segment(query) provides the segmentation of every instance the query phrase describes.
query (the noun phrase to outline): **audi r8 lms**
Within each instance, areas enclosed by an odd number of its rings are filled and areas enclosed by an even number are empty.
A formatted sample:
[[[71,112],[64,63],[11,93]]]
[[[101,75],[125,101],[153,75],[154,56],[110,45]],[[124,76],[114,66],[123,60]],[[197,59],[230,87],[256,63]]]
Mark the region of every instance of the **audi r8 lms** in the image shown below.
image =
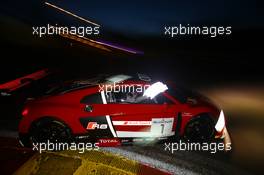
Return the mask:
[[[22,111],[22,118],[19,127],[19,135],[21,144],[28,146],[35,142],[56,141],[70,141],[80,139],[84,139],[91,140],[103,143],[108,143],[113,146],[136,142],[140,140],[155,139],[160,140],[162,139],[184,137],[182,138],[192,141],[207,141],[216,138],[224,138],[229,135],[226,128],[225,117],[223,111],[217,108],[210,100],[203,96],[180,88],[173,84],[165,84],[159,81],[155,82],[145,75],[139,74],[135,77],[124,75],[104,76],[104,77],[81,80],[68,81],[52,87],[42,97],[28,99]]]

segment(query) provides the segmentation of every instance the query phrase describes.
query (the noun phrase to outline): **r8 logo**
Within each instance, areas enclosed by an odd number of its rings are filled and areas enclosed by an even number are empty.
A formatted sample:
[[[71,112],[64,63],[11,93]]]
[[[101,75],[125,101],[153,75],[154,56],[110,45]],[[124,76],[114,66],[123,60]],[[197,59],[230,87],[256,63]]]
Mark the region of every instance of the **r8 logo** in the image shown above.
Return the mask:
[[[89,122],[87,125],[86,129],[88,130],[101,129],[107,129],[107,124],[99,124],[96,122]]]

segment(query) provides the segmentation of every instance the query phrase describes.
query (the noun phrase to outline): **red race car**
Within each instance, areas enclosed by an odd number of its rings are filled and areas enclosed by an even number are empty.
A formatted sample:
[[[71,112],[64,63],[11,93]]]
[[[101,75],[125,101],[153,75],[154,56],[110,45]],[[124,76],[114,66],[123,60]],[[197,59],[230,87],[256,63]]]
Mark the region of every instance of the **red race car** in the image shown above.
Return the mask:
[[[206,98],[200,95],[178,88],[173,85],[169,86],[160,82],[152,82],[150,78],[139,73],[136,77],[125,75],[119,75],[83,80],[65,82],[48,90],[45,95],[36,99],[29,99],[26,103],[22,112],[22,119],[19,125],[19,133],[20,141],[24,146],[28,146],[35,142],[70,140],[78,138],[95,140],[99,141],[110,140],[114,141],[117,145],[124,144],[146,139],[162,139],[177,136],[181,136],[189,140],[194,141],[208,140],[215,137],[219,138],[223,138],[228,135],[226,128],[224,113],[216,107]]]

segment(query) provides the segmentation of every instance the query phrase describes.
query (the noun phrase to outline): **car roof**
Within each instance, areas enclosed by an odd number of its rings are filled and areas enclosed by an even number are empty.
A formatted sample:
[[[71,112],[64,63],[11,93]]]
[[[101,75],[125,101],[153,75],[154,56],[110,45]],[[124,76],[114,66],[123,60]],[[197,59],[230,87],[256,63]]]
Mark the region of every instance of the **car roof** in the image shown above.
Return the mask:
[[[111,75],[106,74],[103,74],[92,77],[79,79],[69,80],[55,85],[49,89],[46,93],[46,94],[50,94],[63,93],[72,91],[89,87],[93,87],[100,84],[104,84],[123,83],[129,83],[127,84],[135,83],[144,84],[151,81],[150,77],[144,74],[137,74],[136,76],[130,75],[121,74]]]

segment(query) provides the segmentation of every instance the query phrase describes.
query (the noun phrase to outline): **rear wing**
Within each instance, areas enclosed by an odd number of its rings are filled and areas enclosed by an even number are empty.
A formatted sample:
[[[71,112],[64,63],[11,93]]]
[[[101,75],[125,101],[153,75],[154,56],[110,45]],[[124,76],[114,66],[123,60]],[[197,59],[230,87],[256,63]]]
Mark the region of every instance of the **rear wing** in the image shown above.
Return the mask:
[[[8,96],[11,94],[8,94],[16,90],[33,82],[34,81],[41,79],[45,77],[51,73],[49,70],[50,69],[42,69],[44,70],[40,70],[33,73],[16,79],[2,84],[0,84],[0,90],[1,96]]]

